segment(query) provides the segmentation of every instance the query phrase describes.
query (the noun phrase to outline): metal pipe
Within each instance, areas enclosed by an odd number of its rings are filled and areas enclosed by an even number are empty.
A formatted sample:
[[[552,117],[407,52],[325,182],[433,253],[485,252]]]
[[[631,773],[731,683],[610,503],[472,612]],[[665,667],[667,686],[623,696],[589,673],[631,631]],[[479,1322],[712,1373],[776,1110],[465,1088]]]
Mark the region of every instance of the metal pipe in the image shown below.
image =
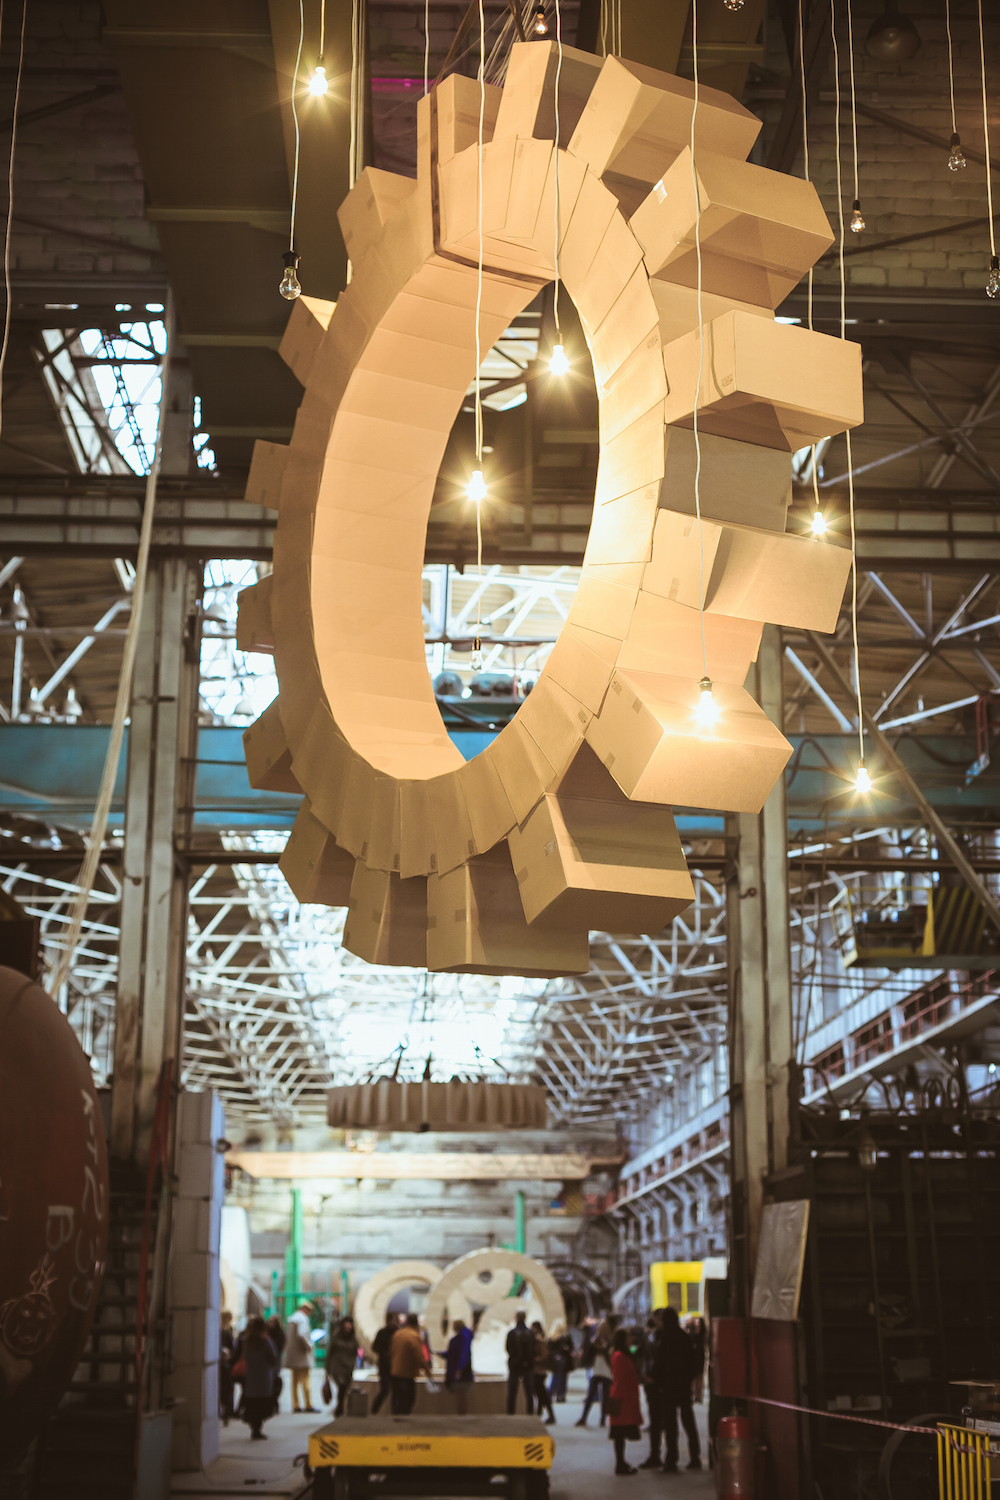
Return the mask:
[[[1000,906],[992,896],[935,808],[930,804],[920,787],[872,716],[865,710],[863,715],[865,731],[869,734],[899,783],[904,787],[915,806],[919,809],[927,825],[933,829],[941,848],[945,851],[966,885],[984,909],[993,926],[1000,932]],[[854,699],[853,691],[825,644],[811,631],[807,631],[811,644],[831,676],[847,698]]]

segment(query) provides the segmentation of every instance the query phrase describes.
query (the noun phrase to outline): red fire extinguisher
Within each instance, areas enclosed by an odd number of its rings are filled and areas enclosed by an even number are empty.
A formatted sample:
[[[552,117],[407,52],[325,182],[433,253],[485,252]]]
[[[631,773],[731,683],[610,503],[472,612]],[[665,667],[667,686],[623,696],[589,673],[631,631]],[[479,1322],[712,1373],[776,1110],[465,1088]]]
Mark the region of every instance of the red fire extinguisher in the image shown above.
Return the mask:
[[[748,1418],[741,1416],[729,1416],[719,1419],[716,1435],[716,1483],[718,1500],[751,1500],[754,1492],[754,1443]]]

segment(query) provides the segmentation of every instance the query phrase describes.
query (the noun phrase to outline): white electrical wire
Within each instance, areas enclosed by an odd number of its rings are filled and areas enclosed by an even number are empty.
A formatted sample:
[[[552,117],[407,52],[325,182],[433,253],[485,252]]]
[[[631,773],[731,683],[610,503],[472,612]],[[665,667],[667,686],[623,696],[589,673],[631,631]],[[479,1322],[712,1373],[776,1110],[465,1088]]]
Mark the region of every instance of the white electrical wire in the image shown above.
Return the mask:
[[[952,135],[957,134],[954,71],[953,46],[951,24],[951,7],[950,0],[945,0],[946,22],[946,29],[948,56]]]
[[[425,98],[429,91],[429,31],[430,9],[430,0],[425,0],[424,11],[424,68],[423,77]]]
[[[798,39],[800,74],[803,154],[804,178],[807,182],[811,181],[808,129],[808,110],[804,52],[803,17],[803,0],[798,0]],[[807,281],[807,326],[812,331],[814,326],[813,306],[814,278],[814,267],[810,264]],[[814,442],[811,446],[811,467],[816,513],[820,513],[821,509],[818,486],[818,471],[816,445]]]
[[[848,428],[845,433],[847,467],[852,575],[851,617],[855,692],[857,711],[857,726],[861,764],[864,765],[864,721],[860,675],[860,662],[858,620],[858,579],[856,533],[855,498],[851,434]],[[840,336],[842,340],[846,339],[846,281],[845,258],[845,225],[841,149],[840,100],[841,82],[839,54],[834,6],[831,6],[831,34],[835,73],[835,144],[837,193],[839,224]]]
[[[289,252],[294,251],[294,242],[300,155],[300,128],[297,104],[297,94],[304,39],[304,7],[303,0],[299,0],[299,33],[297,54],[291,92],[291,108],[294,132],[294,146],[291,203],[289,233]]]
[[[848,26],[849,58],[849,70],[851,97],[851,117],[853,148],[854,190],[854,201],[860,201],[859,184],[859,163],[857,121],[856,92],[853,33],[852,0],[847,0],[846,6]]]
[[[708,677],[705,619],[704,540],[700,493],[702,454],[699,427],[699,408],[704,374],[705,352],[705,336],[703,302],[703,268],[700,226],[701,216],[700,191],[695,158],[695,135],[700,93],[698,42],[697,0],[692,0],[691,19],[694,93],[690,133],[691,176],[695,203],[695,239],[697,274],[697,312],[699,332],[699,363],[693,411],[693,430],[696,456],[694,495],[699,545],[699,617],[704,678]]]
[[[2,393],[11,322],[11,300],[12,292],[10,268],[10,252],[12,233],[14,168],[17,122],[23,67],[27,0],[23,0],[18,60],[13,107],[8,169],[8,199],[4,243],[3,263],[5,296],[5,304],[3,334],[0,343],[0,433],[3,425]],[[0,2],[0,35],[2,31],[3,8]]]
[[[555,0],[557,59],[554,90],[554,236],[554,293],[553,304],[555,335],[554,343],[561,343],[559,313],[559,284],[560,280],[559,257],[560,219],[559,153],[560,149],[560,88],[563,54],[560,0]]]
[[[476,467],[481,471],[483,459],[483,413],[481,383],[481,321],[484,275],[483,189],[484,135],[486,92],[485,69],[485,25],[484,0],[479,0],[479,76],[480,98],[477,151],[477,239],[478,243],[476,311],[475,318],[475,437]],[[477,557],[477,611],[476,642],[478,650],[481,633],[482,591],[482,500],[476,498]]]
[[[986,159],[986,180],[988,204],[988,216],[991,256],[996,257],[996,234],[993,213],[992,175],[987,89],[982,0],[978,0],[978,22],[981,63],[981,76],[985,151]]]

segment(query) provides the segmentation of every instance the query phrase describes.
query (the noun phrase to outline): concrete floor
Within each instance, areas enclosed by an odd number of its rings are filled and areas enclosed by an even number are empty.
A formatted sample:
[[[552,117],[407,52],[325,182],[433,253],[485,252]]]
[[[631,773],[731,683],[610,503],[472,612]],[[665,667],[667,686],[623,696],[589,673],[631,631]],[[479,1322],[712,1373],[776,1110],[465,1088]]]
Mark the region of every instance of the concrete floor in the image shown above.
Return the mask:
[[[330,1419],[329,1410],[318,1416],[291,1414],[287,1389],[282,1398],[282,1411],[266,1425],[267,1443],[251,1442],[246,1426],[236,1421],[220,1432],[220,1456],[203,1474],[175,1475],[171,1494],[179,1496],[206,1495],[293,1496],[302,1488],[301,1470],[293,1467],[295,1457],[306,1452],[309,1433]],[[587,1430],[574,1427],[582,1406],[584,1375],[576,1371],[570,1380],[569,1401],[556,1405],[557,1427],[550,1429],[557,1445],[551,1481],[552,1500],[607,1500],[614,1464],[613,1449],[605,1430],[596,1426],[597,1412],[592,1412]],[[687,1473],[664,1477],[659,1471],[642,1471],[630,1478],[615,1481],[615,1495],[620,1484],[622,1500],[671,1500],[675,1496],[690,1500],[715,1495],[714,1476],[708,1471]],[[635,1465],[648,1455],[648,1442],[645,1433],[641,1442],[627,1445],[627,1457]],[[695,1407],[704,1447],[707,1407]],[[314,1404],[319,1405],[320,1372],[314,1372]],[[687,1461],[686,1446],[681,1436],[681,1464]]]

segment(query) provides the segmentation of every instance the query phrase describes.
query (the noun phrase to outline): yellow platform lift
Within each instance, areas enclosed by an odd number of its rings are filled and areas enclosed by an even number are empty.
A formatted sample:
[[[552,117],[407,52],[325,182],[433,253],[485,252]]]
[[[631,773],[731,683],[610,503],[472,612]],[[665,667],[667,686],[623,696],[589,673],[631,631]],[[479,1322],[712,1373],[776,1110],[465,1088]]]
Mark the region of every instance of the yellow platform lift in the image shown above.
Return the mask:
[[[555,1444],[547,1429],[538,1418],[513,1416],[409,1416],[342,1417],[312,1433],[309,1440],[309,1465],[314,1474],[315,1500],[358,1500],[370,1496],[406,1495],[441,1496],[507,1495],[512,1500],[547,1500]]]

